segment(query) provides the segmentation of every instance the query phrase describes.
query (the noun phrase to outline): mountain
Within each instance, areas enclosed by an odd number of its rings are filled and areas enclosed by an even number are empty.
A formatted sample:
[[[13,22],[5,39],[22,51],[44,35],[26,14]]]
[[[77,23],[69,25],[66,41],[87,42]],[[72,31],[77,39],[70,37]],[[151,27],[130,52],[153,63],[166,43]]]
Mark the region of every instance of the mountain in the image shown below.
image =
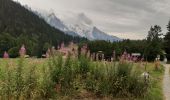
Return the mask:
[[[56,17],[54,13],[52,13],[48,15],[45,20],[52,26],[56,28],[61,30],[62,31],[67,31],[68,29],[67,28],[61,20]]]
[[[81,38],[70,36],[66,34],[62,30],[60,30],[57,28],[52,27],[48,24],[46,22],[44,19],[36,15],[36,14],[22,6],[18,3],[11,0],[0,0],[0,55],[1,57],[4,51],[8,51],[10,54],[10,56],[15,57],[18,55],[18,50],[23,43],[27,49],[27,54],[35,56],[33,55],[39,56],[47,50],[47,48],[53,45],[57,47],[57,45],[63,42],[67,43],[73,40],[73,41],[77,42],[82,40],[82,38]],[[55,17],[51,15],[47,17]],[[63,26],[60,26],[60,29],[62,29]],[[50,24],[51,23],[53,22],[49,20]],[[52,20],[56,20],[57,22],[57,18]],[[54,22],[53,24],[56,26],[56,25]]]
[[[98,28],[94,27],[92,32],[93,34],[94,39],[97,40],[105,40],[116,41],[120,41],[121,39],[115,36],[112,36],[108,35],[105,33],[99,30]]]
[[[44,18],[42,15],[42,19],[43,17],[47,23],[53,27],[60,30],[60,31],[64,32],[69,35],[75,36],[79,36],[74,32],[69,30],[67,26],[58,18],[56,17],[54,13],[52,13],[48,15],[44,15]],[[45,18],[45,16],[46,16],[46,17]]]
[[[69,23],[61,21],[55,14],[55,13],[51,12],[53,13],[48,14],[48,13],[45,14],[43,13],[38,16],[40,16],[45,19],[46,22],[53,27],[55,27],[55,28],[60,30],[66,33],[67,34],[74,36],[77,36],[84,37],[90,40],[106,40],[106,41],[108,40],[113,42],[114,41],[120,41],[121,39],[115,36],[113,36],[109,35],[104,32],[103,32],[93,25],[92,21],[88,18],[85,14],[81,13],[77,15],[76,15],[74,19],[73,18],[70,20],[73,20]]]

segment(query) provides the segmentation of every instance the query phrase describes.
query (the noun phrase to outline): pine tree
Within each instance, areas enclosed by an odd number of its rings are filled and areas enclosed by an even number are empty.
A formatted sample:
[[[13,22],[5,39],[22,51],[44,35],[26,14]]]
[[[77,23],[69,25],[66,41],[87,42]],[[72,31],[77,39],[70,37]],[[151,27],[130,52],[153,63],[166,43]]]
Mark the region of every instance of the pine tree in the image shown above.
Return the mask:
[[[148,31],[147,41],[147,45],[148,43],[146,50],[145,49],[145,54],[148,59],[148,60],[152,60],[152,61],[158,56],[156,55],[160,55],[162,52],[162,40],[160,36],[163,34],[161,33],[162,31],[160,26],[156,25],[153,27],[151,27],[149,33]]]
[[[167,29],[168,31],[166,35],[165,34],[164,42],[165,50],[167,54],[168,59],[170,60],[170,20],[167,26]]]

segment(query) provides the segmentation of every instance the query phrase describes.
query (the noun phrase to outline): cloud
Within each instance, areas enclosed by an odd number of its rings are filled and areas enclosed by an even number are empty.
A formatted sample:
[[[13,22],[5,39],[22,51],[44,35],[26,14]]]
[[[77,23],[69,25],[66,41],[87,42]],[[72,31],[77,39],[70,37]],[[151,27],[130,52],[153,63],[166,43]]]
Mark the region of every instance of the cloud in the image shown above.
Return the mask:
[[[78,19],[79,21],[82,20],[84,21],[84,23],[89,25],[93,23],[92,20],[87,17],[84,13],[80,13],[79,15],[78,13]]]
[[[48,11],[51,9],[55,12],[57,16],[59,16],[62,20],[70,22],[76,21],[73,17],[78,15],[89,24],[93,24],[98,27],[105,32],[109,33],[110,34],[122,37],[122,35],[126,36],[128,38],[140,39],[146,37],[147,33],[151,26],[157,24],[161,26],[163,30],[164,34],[166,31],[166,26],[169,20],[170,14],[169,10],[170,8],[170,1],[168,0],[17,0],[23,4],[26,4],[30,6],[34,9],[42,9]]]

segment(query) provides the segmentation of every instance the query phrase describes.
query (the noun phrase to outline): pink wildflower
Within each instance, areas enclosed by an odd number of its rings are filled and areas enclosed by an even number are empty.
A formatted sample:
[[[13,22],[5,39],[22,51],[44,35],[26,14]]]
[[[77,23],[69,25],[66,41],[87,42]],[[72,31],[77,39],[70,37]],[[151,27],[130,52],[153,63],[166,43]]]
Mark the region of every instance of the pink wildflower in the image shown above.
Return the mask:
[[[131,55],[129,53],[127,56],[127,60],[130,61],[131,59]]]
[[[135,56],[133,58],[134,63],[135,62],[136,62],[138,58]]]
[[[127,56],[127,52],[125,50],[123,54],[123,55]]]
[[[24,56],[26,53],[25,45],[22,45],[22,46],[19,51],[20,56]]]
[[[62,50],[65,46],[64,42],[60,44],[62,45],[60,46]]]
[[[45,58],[49,58],[49,55],[47,51],[45,56],[47,57]]]
[[[4,58],[9,58],[9,54],[5,51],[3,57]]]

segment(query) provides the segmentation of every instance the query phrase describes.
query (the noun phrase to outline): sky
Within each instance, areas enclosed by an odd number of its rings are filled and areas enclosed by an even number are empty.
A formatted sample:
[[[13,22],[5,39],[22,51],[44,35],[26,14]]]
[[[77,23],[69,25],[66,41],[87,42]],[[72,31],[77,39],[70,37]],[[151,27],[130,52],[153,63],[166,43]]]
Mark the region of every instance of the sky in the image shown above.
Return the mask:
[[[49,12],[53,12],[57,15],[56,16],[60,18],[64,21],[71,21],[73,16],[77,14],[83,14],[92,21],[93,24],[101,30],[111,35],[117,36],[121,38],[130,39],[145,39],[151,26],[157,25],[161,25],[164,35],[166,32],[166,24],[167,26],[169,19],[170,21],[170,0],[13,0],[19,2],[23,5],[27,5],[33,9],[38,11],[43,10]]]

